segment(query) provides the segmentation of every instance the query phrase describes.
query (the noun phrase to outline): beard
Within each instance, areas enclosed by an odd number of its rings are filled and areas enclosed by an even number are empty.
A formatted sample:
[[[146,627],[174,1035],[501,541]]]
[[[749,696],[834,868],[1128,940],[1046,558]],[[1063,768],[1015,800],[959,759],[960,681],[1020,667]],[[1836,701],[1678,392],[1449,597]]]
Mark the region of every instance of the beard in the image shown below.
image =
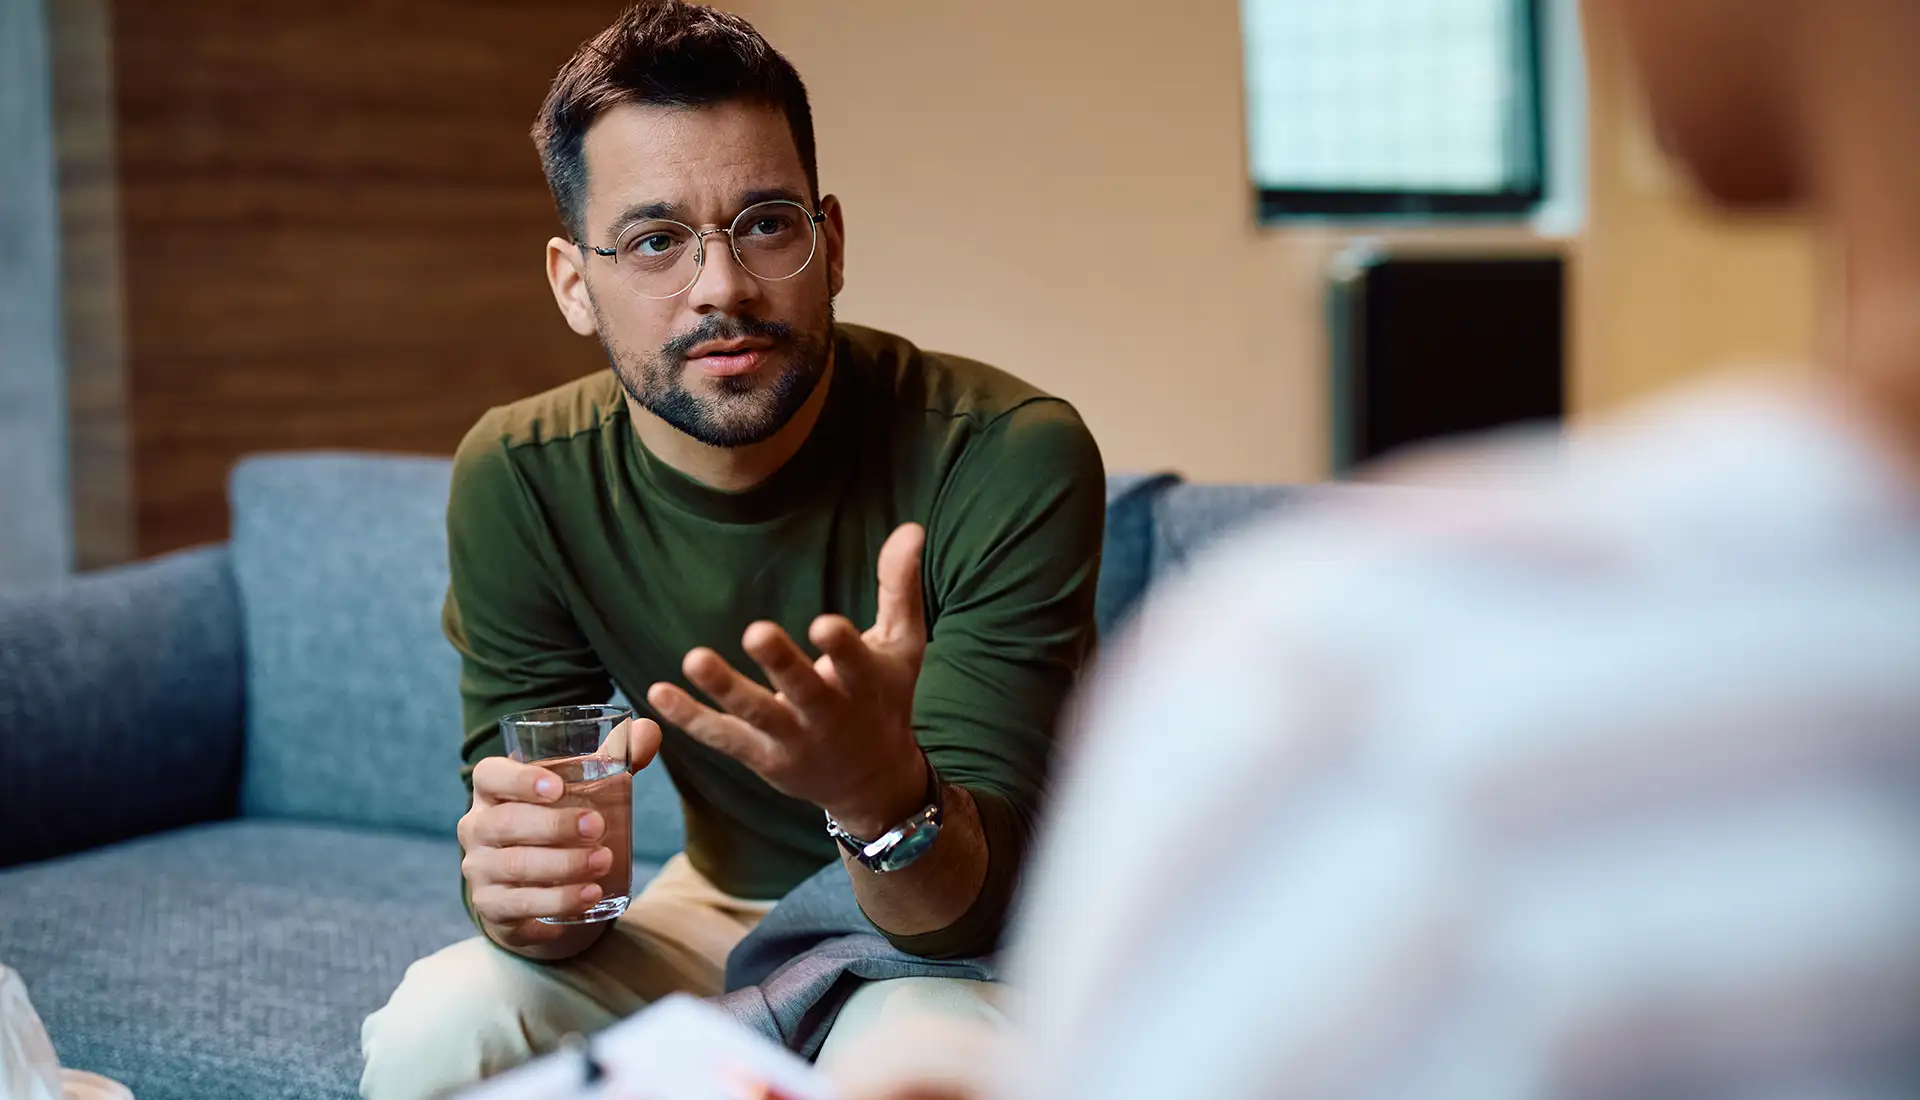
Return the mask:
[[[819,333],[801,332],[790,324],[737,316],[709,315],[697,327],[667,342],[652,356],[640,356],[614,342],[596,306],[596,321],[602,347],[623,390],[636,403],[682,433],[707,446],[734,448],[765,442],[785,427],[809,400],[827,369],[833,323],[832,303],[828,302],[824,329]],[[758,338],[768,340],[767,364],[753,374],[711,378],[712,392],[698,396],[686,386],[686,352],[705,341]]]

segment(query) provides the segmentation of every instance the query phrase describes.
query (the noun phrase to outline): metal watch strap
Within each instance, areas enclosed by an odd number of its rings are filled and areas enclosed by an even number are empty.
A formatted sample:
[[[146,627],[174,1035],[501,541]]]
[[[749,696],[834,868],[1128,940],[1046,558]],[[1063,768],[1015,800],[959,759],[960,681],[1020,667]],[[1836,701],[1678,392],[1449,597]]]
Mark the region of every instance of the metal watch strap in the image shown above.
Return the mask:
[[[943,821],[944,785],[931,760],[927,758],[928,779],[927,804],[875,840],[867,841],[848,832],[828,812],[824,815],[828,832],[850,856],[875,873],[884,874],[903,869],[924,853],[924,846],[898,861],[889,858],[907,842],[929,833],[936,837]],[[925,844],[930,846],[931,837],[926,837]]]

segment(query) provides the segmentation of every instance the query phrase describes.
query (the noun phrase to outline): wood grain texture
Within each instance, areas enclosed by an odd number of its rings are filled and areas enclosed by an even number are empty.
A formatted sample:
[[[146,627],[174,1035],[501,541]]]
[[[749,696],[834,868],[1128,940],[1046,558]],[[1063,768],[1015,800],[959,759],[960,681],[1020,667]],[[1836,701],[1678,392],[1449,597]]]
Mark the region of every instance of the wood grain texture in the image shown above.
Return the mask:
[[[261,451],[335,447],[446,454],[484,410],[604,366],[596,345],[570,334],[557,315],[542,275],[542,247],[557,225],[527,130],[554,72],[580,42],[606,24],[621,6],[608,0],[357,0],[315,5],[216,0],[123,0],[113,8],[128,411],[138,553],[145,555],[225,537],[224,480],[235,459]]]

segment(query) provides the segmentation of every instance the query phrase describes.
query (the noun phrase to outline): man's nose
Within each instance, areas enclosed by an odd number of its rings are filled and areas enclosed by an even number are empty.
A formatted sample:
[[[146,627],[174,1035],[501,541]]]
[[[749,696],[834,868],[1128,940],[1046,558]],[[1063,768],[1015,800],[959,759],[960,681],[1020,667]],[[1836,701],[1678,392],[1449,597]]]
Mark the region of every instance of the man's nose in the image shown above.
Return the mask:
[[[742,266],[731,248],[731,237],[724,231],[713,231],[702,236],[703,261],[695,282],[689,291],[689,304],[697,312],[737,312],[740,306],[758,299],[762,292],[759,281]]]

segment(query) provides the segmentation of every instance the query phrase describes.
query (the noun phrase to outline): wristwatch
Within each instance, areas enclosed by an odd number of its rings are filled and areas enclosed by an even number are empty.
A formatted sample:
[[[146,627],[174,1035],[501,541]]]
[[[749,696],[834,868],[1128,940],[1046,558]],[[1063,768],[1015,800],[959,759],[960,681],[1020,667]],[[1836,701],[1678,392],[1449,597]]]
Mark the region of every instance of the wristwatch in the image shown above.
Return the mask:
[[[928,785],[926,805],[873,841],[862,840],[847,832],[828,812],[825,816],[827,831],[855,860],[876,874],[892,873],[907,868],[933,846],[941,829],[943,812],[943,784],[936,769],[928,759]]]

